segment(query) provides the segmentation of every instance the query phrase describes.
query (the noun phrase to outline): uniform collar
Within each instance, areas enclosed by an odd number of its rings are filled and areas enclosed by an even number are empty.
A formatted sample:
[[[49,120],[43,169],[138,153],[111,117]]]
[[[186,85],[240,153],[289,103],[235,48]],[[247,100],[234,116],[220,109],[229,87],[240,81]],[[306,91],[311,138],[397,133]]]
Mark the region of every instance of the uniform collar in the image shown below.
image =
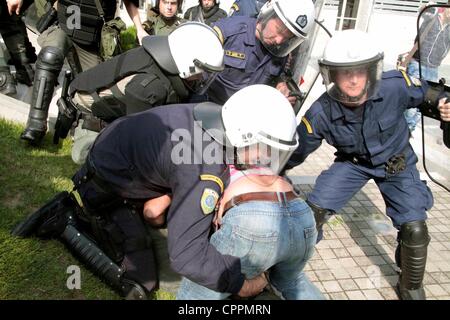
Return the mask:
[[[330,97],[329,96],[326,102],[331,104],[330,105],[330,112],[331,120],[334,121],[341,118],[344,118],[346,115],[343,111],[344,106],[340,103],[336,101],[335,101]],[[373,97],[366,101],[365,106],[363,107],[367,108],[369,104],[373,101],[375,101],[383,98],[384,97],[383,93],[379,90]],[[347,116],[346,120],[349,121],[354,122],[354,120],[350,119]]]
[[[342,104],[338,102],[334,102],[331,106],[330,111],[331,121],[335,121],[339,119],[345,118],[346,122],[357,123],[362,122],[362,117],[360,117],[354,112],[352,112],[351,108],[346,107]],[[367,101],[364,106],[358,108],[365,108],[367,104]]]

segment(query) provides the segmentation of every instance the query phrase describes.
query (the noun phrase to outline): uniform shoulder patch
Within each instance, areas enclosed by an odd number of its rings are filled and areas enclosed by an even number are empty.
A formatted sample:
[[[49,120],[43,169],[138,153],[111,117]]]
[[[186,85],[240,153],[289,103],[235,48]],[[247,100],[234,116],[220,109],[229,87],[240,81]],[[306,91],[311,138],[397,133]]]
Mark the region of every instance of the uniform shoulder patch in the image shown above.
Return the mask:
[[[222,31],[218,26],[214,26],[213,29],[216,33],[222,45],[224,44],[224,37]]]
[[[244,60],[245,58],[245,53],[242,53],[229,50],[225,50],[225,55],[235,58],[236,58]]]
[[[218,184],[220,188],[222,194],[224,191],[224,184],[221,178],[218,177],[214,175],[208,174],[203,174],[201,175],[200,176],[200,180],[203,181],[212,181]]]
[[[218,193],[214,190],[209,188],[205,188],[203,191],[200,202],[201,208],[204,214],[207,215],[213,212],[216,206],[219,197]]]
[[[312,127],[309,121],[308,120],[304,115],[301,120],[301,121],[305,126],[307,130],[308,133],[311,134],[313,133]]]
[[[407,86],[410,87],[411,85],[411,80],[410,78],[404,70],[400,70],[401,74],[402,74],[404,79],[405,79]]]

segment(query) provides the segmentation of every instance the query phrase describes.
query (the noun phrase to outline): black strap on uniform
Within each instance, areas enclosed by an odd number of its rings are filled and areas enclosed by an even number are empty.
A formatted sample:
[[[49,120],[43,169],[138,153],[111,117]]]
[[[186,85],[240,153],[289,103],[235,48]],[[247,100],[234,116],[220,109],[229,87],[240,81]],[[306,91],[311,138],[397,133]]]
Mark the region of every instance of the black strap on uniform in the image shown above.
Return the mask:
[[[103,22],[104,23],[105,23],[105,19],[104,18],[105,14],[103,9],[99,1],[100,0],[94,0],[96,7],[100,17],[102,18]]]
[[[180,101],[186,100],[189,95],[189,92],[183,82],[181,78],[177,75],[173,75],[165,74],[169,80],[172,85],[178,96]]]
[[[88,130],[96,132],[100,132],[101,130],[107,126],[107,122],[91,114],[83,114],[82,118],[83,120],[82,128]]]

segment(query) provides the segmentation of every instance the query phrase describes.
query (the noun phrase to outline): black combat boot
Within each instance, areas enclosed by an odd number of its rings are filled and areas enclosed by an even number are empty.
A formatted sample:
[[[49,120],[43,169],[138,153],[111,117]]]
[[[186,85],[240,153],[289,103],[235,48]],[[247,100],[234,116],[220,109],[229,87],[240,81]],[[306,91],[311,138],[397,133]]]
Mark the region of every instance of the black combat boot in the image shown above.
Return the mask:
[[[15,77],[17,82],[25,85],[29,87],[33,85],[34,74],[34,70],[33,70],[31,65],[29,64],[24,65],[22,64],[18,64],[16,65],[15,66],[16,72]]]
[[[402,268],[397,287],[401,300],[425,300],[426,297],[422,282],[424,277],[427,255],[427,249],[430,239],[425,221],[414,221],[405,223],[401,227],[399,239],[400,239],[400,245],[396,259],[397,264]]]
[[[65,191],[59,193],[42,207],[30,215],[14,228],[11,233],[14,236],[25,238],[35,236],[46,239],[59,236],[64,230],[69,221],[73,220],[76,215],[76,211],[78,207],[74,196]]]
[[[20,138],[34,145],[38,145],[44,136],[47,130],[47,121],[48,111],[58,77],[64,62],[64,55],[61,49],[56,47],[45,47],[40,51],[36,65],[32,98],[28,119],[27,126]]]
[[[10,72],[9,67],[0,67],[0,93],[5,95],[12,96],[16,94],[16,84],[14,79]]]
[[[25,52],[19,52],[15,53],[12,57],[12,62],[16,70],[15,76],[16,82],[24,84],[28,86],[32,86],[34,77],[34,71],[31,65],[33,63],[36,61],[36,57],[33,46]]]

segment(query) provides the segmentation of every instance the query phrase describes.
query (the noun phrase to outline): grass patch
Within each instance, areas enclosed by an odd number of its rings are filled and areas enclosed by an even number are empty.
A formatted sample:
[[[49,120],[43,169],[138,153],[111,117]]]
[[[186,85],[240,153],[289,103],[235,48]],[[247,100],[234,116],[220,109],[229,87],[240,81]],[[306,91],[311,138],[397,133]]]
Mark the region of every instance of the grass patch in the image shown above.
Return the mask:
[[[125,30],[120,33],[120,39],[122,46],[123,52],[124,52],[133,48],[137,47],[138,45],[136,38],[137,33],[136,28],[135,26],[130,26]]]
[[[345,222],[342,217],[338,215],[334,215],[327,223],[329,225],[334,226],[338,226],[344,224]]]
[[[120,299],[118,295],[89,271],[82,266],[59,241],[54,240],[26,239],[20,239],[10,236],[11,229],[29,214],[42,206],[57,193],[66,190],[71,190],[72,184],[70,179],[78,167],[72,161],[70,156],[71,148],[71,140],[66,138],[60,146],[53,145],[51,135],[47,135],[40,148],[33,148],[19,141],[19,136],[25,127],[0,119],[0,296],[0,300],[5,299]],[[70,275],[66,271],[70,265],[78,265],[81,270],[81,290],[71,290],[67,288],[66,282]],[[170,294],[163,292],[156,292],[155,299],[169,299],[173,298]]]

